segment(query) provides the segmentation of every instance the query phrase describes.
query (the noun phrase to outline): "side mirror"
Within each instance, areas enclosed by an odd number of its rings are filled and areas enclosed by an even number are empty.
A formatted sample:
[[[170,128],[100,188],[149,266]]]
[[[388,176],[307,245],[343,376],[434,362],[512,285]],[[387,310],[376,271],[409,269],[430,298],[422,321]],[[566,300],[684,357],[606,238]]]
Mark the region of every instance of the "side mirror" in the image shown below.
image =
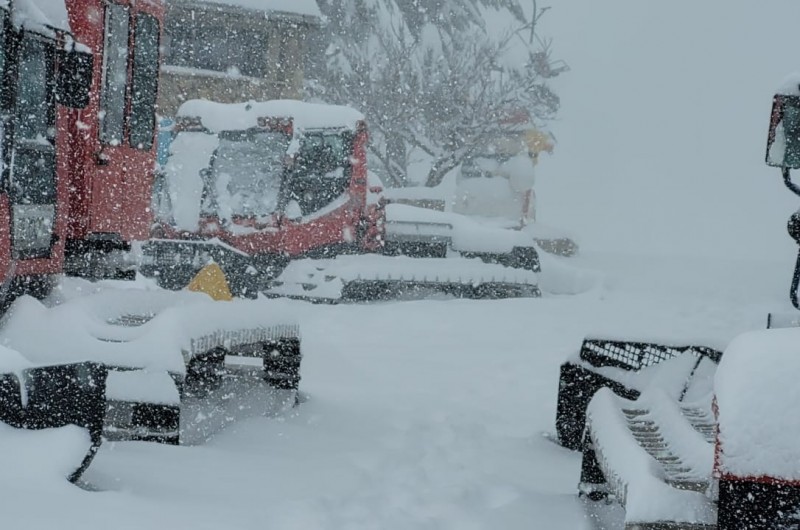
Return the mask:
[[[774,96],[766,153],[766,162],[768,166],[790,169],[800,169],[800,96],[779,94]]]
[[[90,95],[93,78],[93,57],[91,53],[74,50],[58,50],[58,67],[56,96],[58,103],[64,106],[77,109],[84,108],[89,104]]]

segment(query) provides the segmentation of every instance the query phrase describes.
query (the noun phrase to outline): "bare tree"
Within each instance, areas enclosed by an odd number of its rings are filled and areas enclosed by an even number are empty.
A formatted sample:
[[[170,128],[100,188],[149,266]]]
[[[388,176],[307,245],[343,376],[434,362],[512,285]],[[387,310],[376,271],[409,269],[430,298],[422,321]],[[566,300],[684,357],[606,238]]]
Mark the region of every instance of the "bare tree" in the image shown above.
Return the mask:
[[[565,65],[551,58],[552,43],[538,38],[535,34],[536,23],[547,8],[537,10],[532,20],[498,36],[479,25],[467,24],[455,31],[440,24],[424,24],[413,35],[401,19],[395,18],[381,24],[371,23],[368,37],[361,34],[361,42],[353,39],[338,39],[338,45],[329,48],[322,97],[332,102],[347,103],[360,108],[367,117],[372,135],[370,150],[374,167],[386,182],[396,187],[409,184],[409,168],[412,156],[422,154],[430,162],[424,184],[435,187],[453,169],[492,139],[503,135],[515,126],[508,114],[524,110],[537,125],[553,118],[559,107],[559,100],[546,81],[564,70]]]

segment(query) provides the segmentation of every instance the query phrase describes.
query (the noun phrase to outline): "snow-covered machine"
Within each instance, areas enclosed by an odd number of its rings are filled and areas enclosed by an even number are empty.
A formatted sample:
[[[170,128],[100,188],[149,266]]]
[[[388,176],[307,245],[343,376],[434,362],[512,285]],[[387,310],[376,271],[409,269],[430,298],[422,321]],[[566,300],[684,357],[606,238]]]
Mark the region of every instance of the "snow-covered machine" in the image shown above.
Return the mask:
[[[88,465],[103,438],[150,439],[167,442],[194,441],[233,418],[243,405],[261,400],[261,413],[295,403],[300,363],[300,342],[297,324],[279,307],[218,305],[204,295],[135,289],[88,296],[96,288],[85,286],[80,297],[49,308],[24,294],[44,299],[61,273],[93,278],[130,278],[135,263],[127,261],[131,242],[147,239],[152,222],[150,206],[155,156],[155,107],[164,5],[162,1],[48,0],[0,0],[0,154],[3,186],[0,192],[0,304],[4,310],[17,301],[0,330],[5,348],[0,351],[0,423],[2,454],[26,443],[32,452],[55,451],[51,459],[57,471],[74,482]],[[57,433],[12,433],[13,429],[41,429],[68,426]],[[198,418],[210,419],[215,425],[196,426]]]
[[[384,194],[390,202],[439,211],[451,211],[459,217],[469,218],[473,227],[479,224],[491,229],[517,230],[524,234],[543,251],[562,256],[574,256],[578,251],[578,244],[562,230],[542,224],[536,217],[535,172],[541,153],[552,153],[555,146],[553,136],[532,126],[527,112],[518,111],[507,117],[502,131],[488,137],[483,145],[470,154],[453,172],[453,178],[446,178],[445,182],[435,187],[419,186],[387,189]]]
[[[800,373],[800,319],[797,314],[786,316],[769,315],[768,330],[745,333],[735,339],[723,350],[694,342],[678,344],[585,339],[579,354],[561,366],[556,425],[560,444],[583,452],[579,493],[592,501],[611,499],[624,508],[624,518],[600,524],[603,528],[650,529],[674,528],[759,529],[791,529],[800,525],[800,452],[797,445],[797,431],[786,413],[800,407],[797,378]],[[766,154],[767,165],[780,168],[787,188],[800,197],[800,187],[791,181],[791,169],[800,169],[800,78],[794,78],[774,97]],[[799,309],[800,255],[789,288],[792,304]],[[800,245],[800,211],[791,216],[788,226],[790,235]],[[588,503],[593,514],[603,520],[595,504]]]
[[[220,265],[237,295],[254,296],[258,293],[331,301],[346,299],[378,299],[425,290],[443,291],[462,297],[538,296],[538,256],[532,242],[517,232],[471,225],[461,216],[388,203],[379,197],[380,189],[369,185],[366,157],[367,130],[363,115],[351,108],[283,100],[229,105],[194,99],[183,104],[178,113],[168,161],[153,194],[157,221],[152,238],[144,247],[141,272],[156,277],[162,286],[181,289],[210,260]]]
[[[51,289],[53,276],[62,272],[94,278],[125,277],[133,273],[133,264],[123,262],[132,241],[146,239],[152,219],[148,210],[155,155],[155,108],[163,2],[159,1],[106,3],[102,0],[7,0],[0,3],[0,41],[3,90],[0,96],[0,139],[4,186],[0,198],[3,204],[0,220],[0,281],[3,285],[0,297],[7,305],[19,294],[45,295]]]
[[[42,296],[51,288],[53,276],[63,269],[68,206],[66,172],[69,166],[68,114],[87,105],[90,91],[91,56],[84,47],[76,42],[71,32],[65,4],[61,1],[12,0],[0,3],[0,70],[2,81],[0,96],[0,151],[3,185],[0,195],[0,277],[1,286],[0,299],[6,307],[15,296],[24,293]]]
[[[64,360],[92,362],[104,366],[109,373],[105,387],[104,437],[113,440],[135,439],[168,443],[196,443],[248,411],[274,413],[295,404],[300,377],[301,357],[299,327],[288,308],[270,300],[215,302],[204,294],[146,289],[127,289],[122,297],[118,289],[106,288],[91,294],[83,294],[50,308],[29,297],[19,299],[0,332],[1,341],[37,364]],[[54,347],[53,336],[59,337],[59,348]]]
[[[540,155],[553,152],[556,144],[552,135],[535,127],[526,111],[510,112],[503,120],[504,132],[488,139],[483,147],[475,152],[461,165],[456,177],[453,212],[480,219],[483,223],[506,228],[522,230],[533,238],[541,249],[557,255],[572,256],[579,250],[574,240],[555,228],[542,225],[536,218],[535,174]]]
[[[0,309],[5,310],[17,296],[28,293],[42,298],[51,290],[54,276],[63,271],[69,207],[67,175],[71,151],[70,116],[79,113],[89,104],[91,90],[92,56],[84,45],[76,40],[70,16],[79,2],[70,2],[69,6],[61,0],[5,0],[0,3],[0,164],[3,185],[0,194]],[[27,454],[39,459],[52,450],[52,458],[44,458],[66,477],[75,482],[90,463],[101,441],[106,375],[105,365],[54,357],[45,362],[31,362],[13,350],[4,348],[0,356],[0,418],[3,424],[3,452],[16,448],[21,450],[7,453],[8,457],[31,464]],[[45,433],[20,433],[16,429],[37,430],[66,427]],[[7,469],[11,463],[4,460],[3,468]]]

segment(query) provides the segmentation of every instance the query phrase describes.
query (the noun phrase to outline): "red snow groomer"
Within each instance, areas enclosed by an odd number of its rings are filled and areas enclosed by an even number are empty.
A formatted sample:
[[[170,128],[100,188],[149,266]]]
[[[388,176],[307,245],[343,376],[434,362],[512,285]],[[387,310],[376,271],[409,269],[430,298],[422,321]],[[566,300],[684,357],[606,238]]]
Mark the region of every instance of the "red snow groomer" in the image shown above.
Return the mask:
[[[180,108],[168,161],[153,193],[157,221],[151,241],[144,248],[142,272],[157,277],[162,286],[181,289],[209,262],[220,264],[235,294],[254,297],[258,292],[325,301],[348,299],[379,299],[435,290],[466,297],[538,296],[538,257],[532,243],[514,231],[474,228],[461,216],[388,203],[379,196],[380,188],[369,185],[367,162],[367,129],[363,116],[352,108],[283,100],[228,105],[193,99]]]
[[[52,277],[62,272],[94,278],[129,276],[133,268],[122,261],[131,241],[147,238],[150,224],[149,199],[154,170],[155,107],[163,4],[159,1],[141,2],[124,1],[108,3],[101,0],[15,0],[0,3],[2,61],[2,90],[0,94],[0,133],[3,187],[0,196],[0,298],[7,304],[20,294],[46,295],[52,286]]]
[[[586,504],[602,528],[648,529],[679,528],[730,530],[749,529],[791,529],[800,527],[800,457],[794,423],[786,412],[800,407],[797,379],[800,372],[800,315],[796,313],[768,315],[767,329],[740,334],[725,348],[711,347],[698,340],[650,341],[586,338],[579,352],[561,366],[556,421],[558,440],[564,447],[583,451],[578,494],[591,501],[613,500],[624,508],[624,519],[604,508],[609,502]],[[791,170],[800,168],[800,77],[796,76],[774,97],[767,144],[766,163],[781,170],[786,187],[800,197],[800,187],[791,180]],[[792,305],[800,310],[800,254],[796,263],[789,292]],[[800,210],[792,215],[787,226],[790,236],[800,244]]]
[[[69,218],[63,238],[66,248],[65,273],[92,279],[134,277],[135,262],[128,260],[131,243],[147,239],[152,221],[150,201],[156,158],[156,106],[158,87],[161,36],[165,8],[163,0],[136,1],[132,0],[67,0],[70,22],[75,37],[93,55],[89,103],[79,110],[64,111],[59,114],[66,129],[58,135],[64,161],[64,180],[68,181]]]
[[[107,255],[111,247],[124,249],[126,241],[146,235],[149,224],[147,204],[153,164],[154,112],[163,3],[155,0],[147,2],[88,0],[4,0],[0,2],[0,163],[2,183],[0,187],[0,305],[4,311],[17,296],[28,294],[44,298],[52,288],[54,277],[67,270],[95,277],[118,275],[119,268],[97,267],[99,261],[85,262],[82,258],[91,250]],[[25,370],[9,368],[20,365],[6,349],[0,353],[0,421],[18,428],[37,429],[76,424],[89,430],[87,455],[69,478],[75,481],[90,462],[100,442],[105,411],[106,365],[53,357],[51,365],[25,360]]]

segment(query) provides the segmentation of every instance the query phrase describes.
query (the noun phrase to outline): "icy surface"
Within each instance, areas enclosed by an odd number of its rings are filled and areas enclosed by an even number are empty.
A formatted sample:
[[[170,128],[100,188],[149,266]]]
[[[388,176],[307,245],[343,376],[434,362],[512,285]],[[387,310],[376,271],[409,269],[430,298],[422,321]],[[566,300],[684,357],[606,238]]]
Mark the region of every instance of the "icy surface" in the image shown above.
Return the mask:
[[[785,414],[800,405],[800,389],[797,384],[797,375],[800,371],[800,328],[751,332],[736,338],[727,349],[715,378],[715,388],[718,408],[721,448],[720,460],[722,472],[742,477],[763,476],[791,480],[800,480],[800,464],[797,447],[798,430]]]
[[[197,229],[201,209],[203,186],[202,170],[208,168],[212,156],[219,143],[218,135],[199,132],[182,132],[175,136],[170,145],[170,156],[165,167],[166,179],[170,201],[172,207],[171,211],[176,227],[184,230],[193,231]]]
[[[294,125],[297,130],[348,127],[354,130],[358,122],[364,119],[363,115],[350,107],[303,102],[294,100],[278,100],[229,104],[218,103],[206,100],[190,100],[181,105],[177,116],[200,118],[204,126],[212,132],[231,130],[242,130],[258,126],[258,118],[292,118]]]

